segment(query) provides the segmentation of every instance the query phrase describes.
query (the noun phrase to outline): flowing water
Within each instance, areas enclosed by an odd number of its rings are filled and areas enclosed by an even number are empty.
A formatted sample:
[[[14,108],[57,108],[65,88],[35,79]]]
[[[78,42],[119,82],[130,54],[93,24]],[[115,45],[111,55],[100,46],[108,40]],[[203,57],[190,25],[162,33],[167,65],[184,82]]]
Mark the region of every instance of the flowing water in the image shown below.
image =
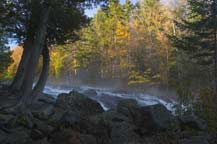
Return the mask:
[[[163,104],[168,110],[173,111],[175,103],[177,102],[170,100],[165,100],[156,96],[151,95],[144,93],[136,92],[132,92],[120,91],[112,89],[106,88],[99,88],[95,87],[83,86],[72,88],[61,87],[51,86],[46,86],[44,90],[44,92],[53,96],[56,98],[57,98],[60,93],[68,93],[73,90],[75,90],[81,93],[86,95],[90,98],[99,102],[105,111],[115,107],[117,105],[118,101],[125,99],[134,99],[142,106],[152,105],[157,104]]]

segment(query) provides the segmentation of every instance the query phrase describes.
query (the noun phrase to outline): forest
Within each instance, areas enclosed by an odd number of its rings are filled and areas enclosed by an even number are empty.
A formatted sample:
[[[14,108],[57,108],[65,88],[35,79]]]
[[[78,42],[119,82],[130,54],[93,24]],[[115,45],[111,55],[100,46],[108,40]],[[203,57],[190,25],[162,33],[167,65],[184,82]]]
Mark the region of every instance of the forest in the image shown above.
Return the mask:
[[[0,0],[0,144],[29,144],[35,142],[39,144],[132,144],[171,144],[217,144],[217,139],[217,17],[217,0],[212,0],[99,0]],[[125,93],[129,95],[133,92],[158,96],[156,93],[145,93],[152,90],[161,93],[159,97],[163,100],[175,101],[172,105],[172,114],[168,114],[167,110],[158,105],[144,106],[140,107],[135,104],[134,99],[139,103],[138,97],[131,99],[122,98]],[[55,89],[59,86],[74,88],[69,94],[59,94],[56,99],[44,93],[47,87],[53,85]],[[120,97],[112,98],[106,95],[99,97],[99,92],[102,92],[96,88],[108,88],[118,91],[123,91]],[[26,137],[18,135],[15,131],[21,127],[25,127]],[[99,103],[104,107],[106,103],[111,110],[104,112]],[[95,87],[86,91],[79,91],[83,86]],[[86,15],[87,8],[95,13],[92,17]],[[115,126],[114,121],[120,122],[120,130]],[[45,123],[46,129],[41,128],[41,123]],[[154,127],[149,128],[148,124]],[[123,116],[127,116],[127,121]]]

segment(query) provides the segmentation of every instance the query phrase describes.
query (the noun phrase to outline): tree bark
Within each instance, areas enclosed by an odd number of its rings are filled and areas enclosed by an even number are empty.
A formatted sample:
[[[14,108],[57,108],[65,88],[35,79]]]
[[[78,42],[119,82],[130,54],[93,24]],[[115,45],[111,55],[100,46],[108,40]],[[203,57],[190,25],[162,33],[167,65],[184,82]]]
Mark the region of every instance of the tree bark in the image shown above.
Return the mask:
[[[214,77],[215,82],[213,83],[215,83],[214,86],[215,84],[214,89],[215,95],[217,95],[217,29],[215,32],[215,36],[214,40],[215,42],[214,43],[215,47],[214,45],[215,49],[214,52],[215,50],[214,59],[214,68],[215,66],[214,71],[214,75],[215,79]]]
[[[31,52],[31,48],[33,44],[33,39],[29,38],[27,38],[24,43],[24,47],[23,45],[24,50],[22,55],[21,60],[18,67],[17,71],[12,83],[11,82],[10,88],[12,91],[16,91],[20,90],[21,86],[23,82],[24,77],[26,70],[26,66],[30,58]]]
[[[46,83],[49,73],[50,59],[48,46],[45,43],[45,45],[42,52],[43,60],[43,66],[42,71],[40,75],[39,79],[35,87],[34,86],[33,94],[31,95],[36,96],[38,95],[36,94],[42,93],[44,88],[46,84]]]
[[[23,98],[21,99],[25,102],[23,103],[29,103],[31,100],[31,96],[34,79],[34,77],[36,69],[39,59],[41,53],[44,46],[47,29],[48,17],[49,19],[50,6],[46,3],[44,1],[43,6],[41,16],[39,24],[38,29],[36,32],[34,43],[31,52],[30,60],[28,62],[27,69],[28,67],[28,72],[26,72],[24,78],[23,83],[21,89]]]

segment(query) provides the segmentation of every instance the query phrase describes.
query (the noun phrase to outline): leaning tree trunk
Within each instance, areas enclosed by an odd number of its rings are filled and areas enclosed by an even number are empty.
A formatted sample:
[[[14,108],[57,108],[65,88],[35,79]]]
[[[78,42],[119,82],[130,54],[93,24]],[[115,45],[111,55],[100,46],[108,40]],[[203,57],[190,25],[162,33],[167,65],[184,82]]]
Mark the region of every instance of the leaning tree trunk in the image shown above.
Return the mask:
[[[34,77],[36,69],[39,59],[41,53],[44,46],[47,29],[47,25],[49,16],[50,9],[49,5],[44,2],[40,20],[39,23],[38,29],[36,32],[36,34],[33,46],[31,53],[30,59],[27,66],[28,70],[29,71],[25,73],[24,80],[22,86],[22,90],[21,88],[23,98],[22,99],[24,103],[29,103],[31,100],[30,96],[31,96],[34,79]]]
[[[22,55],[21,60],[19,64],[19,66],[17,70],[16,74],[13,80],[13,81],[10,86],[11,90],[14,91],[20,90],[21,86],[23,82],[24,77],[26,70],[26,66],[30,58],[31,52],[31,48],[33,44],[33,42],[32,38],[27,38],[24,43],[24,47],[23,45],[24,50]]]
[[[43,60],[43,66],[42,71],[40,75],[39,79],[35,87],[34,86],[33,94],[32,94],[34,97],[43,92],[44,86],[45,88],[46,83],[49,73],[50,59],[48,46],[45,43],[45,45],[42,52]]]

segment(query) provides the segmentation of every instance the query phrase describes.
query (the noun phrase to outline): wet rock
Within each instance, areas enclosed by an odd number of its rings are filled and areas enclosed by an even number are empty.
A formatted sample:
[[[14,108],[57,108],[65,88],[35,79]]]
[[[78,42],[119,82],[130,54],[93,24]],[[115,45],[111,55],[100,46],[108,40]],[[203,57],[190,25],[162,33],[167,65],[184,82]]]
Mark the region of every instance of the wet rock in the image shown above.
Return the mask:
[[[182,116],[179,118],[180,124],[182,129],[185,129],[186,127],[198,130],[205,130],[207,129],[207,125],[205,121],[204,121],[198,117],[194,115],[188,115],[186,116]]]
[[[102,94],[98,99],[107,107],[111,109],[115,109],[118,103],[122,100],[123,100],[123,98],[111,96],[112,95]]]
[[[89,90],[84,91],[84,94],[88,96],[97,96],[97,94],[96,90],[92,89],[87,89]]]

